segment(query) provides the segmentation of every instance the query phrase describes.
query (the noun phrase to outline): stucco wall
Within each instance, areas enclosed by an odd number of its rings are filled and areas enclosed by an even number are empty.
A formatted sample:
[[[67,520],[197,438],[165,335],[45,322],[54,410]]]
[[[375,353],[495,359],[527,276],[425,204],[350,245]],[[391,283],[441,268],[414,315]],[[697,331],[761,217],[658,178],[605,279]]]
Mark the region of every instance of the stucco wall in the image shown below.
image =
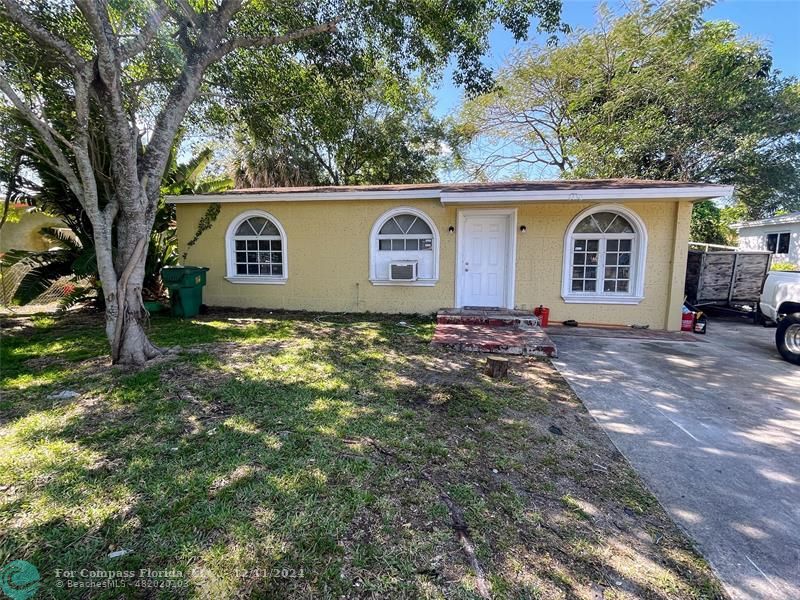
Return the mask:
[[[638,214],[645,224],[648,235],[645,276],[645,297],[639,305],[595,304],[566,304],[561,297],[564,235],[571,219],[591,204],[549,204],[520,206],[518,213],[518,224],[527,226],[528,232],[518,234],[516,304],[521,308],[532,308],[541,304],[550,307],[552,321],[572,319],[582,322],[629,325],[634,324],[647,324],[654,328],[679,329],[687,251],[689,220],[691,205],[687,202],[642,202],[638,203],[625,203],[626,207]],[[668,313],[672,318],[671,326],[667,323]],[[673,294],[673,281],[677,286]]]
[[[219,216],[214,224],[188,253],[186,263],[210,268],[203,300],[210,305],[338,311],[404,312],[430,312],[453,304],[453,287],[455,236],[447,232],[448,225],[454,224],[455,210],[442,207],[438,201],[276,202],[223,204]],[[386,211],[399,205],[416,207],[425,212],[435,222],[441,237],[439,283],[433,287],[373,286],[369,281],[369,235],[375,220]],[[284,285],[235,284],[226,281],[225,233],[230,222],[245,210],[263,209],[278,219],[286,232],[287,240],[288,279]],[[192,238],[207,205],[177,205],[177,233],[182,252],[186,241]]]
[[[17,222],[7,221],[3,226],[0,238],[0,252],[5,252],[12,249],[34,251],[42,251],[48,249],[52,244],[40,234],[41,229],[47,227],[64,227],[63,223],[55,217],[39,212],[29,213],[25,212]]]
[[[186,263],[210,268],[204,300],[208,305],[316,310],[323,311],[427,312],[454,305],[456,234],[448,232],[448,227],[457,225],[457,207],[442,207],[438,200],[410,201],[263,202],[223,204],[218,219],[188,253]],[[519,205],[516,225],[527,227],[527,232],[517,234],[516,306],[529,309],[542,304],[550,307],[552,320],[576,319],[580,322],[623,324],[647,324],[654,328],[676,328],[680,320],[690,207],[688,202],[661,201],[625,203],[645,222],[649,236],[645,280],[645,299],[638,305],[567,304],[560,298],[564,234],[571,220],[590,204],[558,203]],[[369,235],[374,222],[382,213],[399,205],[415,207],[426,212],[438,227],[441,240],[439,281],[435,287],[374,286],[369,281]],[[236,284],[226,281],[225,232],[231,221],[242,212],[254,209],[266,210],[280,221],[287,234],[288,280],[284,285]],[[206,204],[178,204],[177,209],[178,238],[183,252],[206,208]]]
[[[800,267],[800,223],[793,223],[782,225],[769,225],[753,227],[745,227],[739,230],[739,248],[745,250],[767,250],[767,235],[771,233],[777,233],[790,232],[790,238],[789,253],[781,254],[776,253],[773,257],[773,262],[790,262]]]

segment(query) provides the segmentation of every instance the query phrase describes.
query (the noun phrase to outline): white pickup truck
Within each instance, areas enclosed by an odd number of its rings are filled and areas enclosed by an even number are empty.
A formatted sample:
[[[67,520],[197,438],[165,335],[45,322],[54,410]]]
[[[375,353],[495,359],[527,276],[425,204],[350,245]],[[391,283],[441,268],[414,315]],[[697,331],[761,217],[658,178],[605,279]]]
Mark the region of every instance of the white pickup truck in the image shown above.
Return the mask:
[[[765,281],[759,305],[760,311],[765,319],[777,323],[776,342],[778,350],[784,359],[792,363],[800,365],[800,272],[770,271]]]

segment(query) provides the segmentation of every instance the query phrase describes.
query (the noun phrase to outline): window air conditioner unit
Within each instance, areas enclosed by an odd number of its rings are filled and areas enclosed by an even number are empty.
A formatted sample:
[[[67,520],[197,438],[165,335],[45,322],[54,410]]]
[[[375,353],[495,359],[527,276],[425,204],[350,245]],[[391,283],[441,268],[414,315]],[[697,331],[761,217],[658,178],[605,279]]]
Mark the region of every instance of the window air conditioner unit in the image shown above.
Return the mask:
[[[394,261],[390,263],[390,281],[416,281],[417,277],[417,261]]]

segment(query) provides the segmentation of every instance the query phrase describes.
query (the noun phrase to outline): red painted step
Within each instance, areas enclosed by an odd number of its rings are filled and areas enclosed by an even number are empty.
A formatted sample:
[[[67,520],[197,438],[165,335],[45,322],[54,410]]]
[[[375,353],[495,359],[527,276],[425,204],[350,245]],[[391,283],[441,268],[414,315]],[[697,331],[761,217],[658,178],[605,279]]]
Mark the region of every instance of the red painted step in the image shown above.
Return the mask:
[[[500,326],[483,323],[440,323],[436,324],[436,328],[431,344],[459,351],[507,354],[533,356],[557,357],[557,349],[547,334],[538,327],[521,327],[513,325],[507,325]]]

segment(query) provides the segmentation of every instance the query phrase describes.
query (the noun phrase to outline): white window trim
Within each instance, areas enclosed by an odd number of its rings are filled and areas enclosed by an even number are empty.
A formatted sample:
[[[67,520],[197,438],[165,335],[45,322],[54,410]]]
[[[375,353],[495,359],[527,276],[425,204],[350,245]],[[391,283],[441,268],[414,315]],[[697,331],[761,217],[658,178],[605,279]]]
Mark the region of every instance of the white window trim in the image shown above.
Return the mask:
[[[397,207],[383,213],[374,223],[370,233],[369,244],[369,280],[373,286],[383,286],[424,287],[433,287],[439,280],[439,254],[440,240],[438,229],[432,219],[425,213],[418,209],[410,207]],[[396,281],[378,278],[377,273],[376,257],[379,250],[379,231],[386,221],[401,214],[411,214],[421,219],[430,227],[433,238],[432,248],[433,256],[433,277],[411,281]]]
[[[598,204],[590,207],[580,212],[570,223],[566,231],[564,239],[564,249],[562,269],[562,290],[561,295],[565,303],[588,304],[639,304],[644,299],[645,271],[648,238],[645,224],[637,214],[628,208],[618,204]],[[574,228],[587,216],[600,212],[610,212],[619,214],[627,219],[635,230],[632,246],[631,277],[631,293],[625,294],[598,291],[594,292],[572,292],[571,285],[572,243],[574,239]],[[578,237],[592,237],[584,234],[578,234]]]
[[[287,237],[284,229],[279,221],[271,214],[262,210],[250,210],[239,214],[232,220],[227,229],[225,237],[226,249],[226,280],[235,284],[266,284],[281,285],[286,284],[288,277],[288,256]],[[252,217],[263,217],[272,222],[278,230],[281,238],[283,276],[241,275],[236,274],[235,233],[241,223]]]

